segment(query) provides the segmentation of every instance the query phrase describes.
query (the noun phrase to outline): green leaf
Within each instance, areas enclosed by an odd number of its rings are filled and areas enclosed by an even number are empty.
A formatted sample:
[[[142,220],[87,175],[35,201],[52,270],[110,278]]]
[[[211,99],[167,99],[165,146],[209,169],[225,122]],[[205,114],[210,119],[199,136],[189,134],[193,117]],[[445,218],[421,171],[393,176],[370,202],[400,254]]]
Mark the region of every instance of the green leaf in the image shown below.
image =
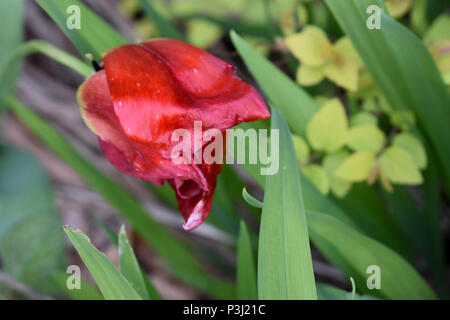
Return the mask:
[[[263,207],[263,203],[260,201],[256,199],[248,193],[245,187],[244,187],[242,191],[242,195],[245,201],[250,205],[256,208],[261,208]]]
[[[155,24],[159,31],[162,37],[170,38],[179,40],[186,41],[184,35],[179,32],[166,18],[159,14],[157,10],[153,6],[150,1],[146,0],[138,0],[143,10],[150,20]]]
[[[0,38],[0,70],[4,68],[3,64],[13,51],[19,46],[22,41],[23,25],[21,17],[22,17],[24,5],[24,0],[3,0],[0,4],[0,28],[3,32]],[[20,65],[15,65],[8,73],[1,76],[0,81],[6,83],[0,83],[0,99],[5,92],[10,92],[14,88],[20,69]],[[1,80],[8,79],[7,82]],[[0,111],[2,106],[0,105]]]
[[[188,42],[192,44],[201,48],[208,48],[217,43],[223,35],[223,29],[211,22],[207,21],[203,19],[191,19],[188,23],[187,27],[188,29],[187,34]]]
[[[389,248],[345,225],[330,215],[308,211],[308,223],[311,239],[328,260],[345,273],[347,277],[353,277],[359,291],[388,299],[436,299],[435,295],[427,284],[413,267],[400,256]],[[372,274],[367,272],[367,268],[372,265],[379,266],[381,273],[381,290],[369,290],[367,286],[368,277]]]
[[[56,23],[77,48],[83,57],[88,53],[92,54],[95,60],[101,60],[104,52],[114,47],[128,43],[125,39],[113,29],[79,0],[35,0]],[[78,6],[80,9],[80,29],[76,29],[70,30],[67,26],[67,19],[72,15],[66,12],[70,6]]]
[[[376,116],[369,112],[364,111],[360,112],[359,112],[350,118],[350,126],[353,127],[364,125],[368,125],[377,126],[377,121],[378,123]]]
[[[427,0],[416,0],[410,15],[411,17],[411,29],[420,35],[422,35],[427,27],[428,23],[426,15],[427,13]]]
[[[432,270],[435,283],[435,285],[441,289],[446,287],[445,282],[445,264],[442,258],[442,245],[439,239],[442,236],[437,233],[433,234],[437,224],[439,229],[440,220],[427,220],[428,217],[420,209],[420,207],[407,187],[397,186],[394,193],[386,192],[383,193],[386,203],[390,210],[390,213],[416,250],[425,258]],[[436,182],[438,188],[438,183],[432,179],[432,182]]]
[[[407,133],[402,133],[396,136],[395,136],[391,145],[399,147],[407,151],[414,161],[417,166],[421,169],[426,168],[427,164],[427,158],[424,146],[423,145],[420,140],[411,134]]]
[[[323,166],[328,178],[330,184],[330,188],[334,195],[340,198],[344,197],[349,191],[352,185],[350,182],[341,179],[336,176],[336,171],[340,166],[349,156],[349,151],[341,150],[335,153],[329,154],[324,158],[323,162]]]
[[[320,192],[325,195],[328,194],[329,190],[330,187],[328,178],[326,173],[324,169],[320,165],[314,164],[309,164],[311,165],[303,166],[301,169],[302,172]]]
[[[279,129],[280,147],[280,170],[274,175],[267,176],[261,222],[259,240],[258,265],[258,290],[260,299],[313,299],[317,298],[305,214],[302,197],[300,182],[294,148],[289,130],[286,124],[276,108],[272,108],[272,130]]]
[[[120,262],[120,272],[128,281],[140,296],[144,299],[151,299],[151,298],[147,290],[141,270],[132,248],[128,240],[125,230],[124,226],[122,226],[119,233],[119,241],[118,246]]]
[[[318,296],[319,300],[377,300],[377,298],[369,295],[361,295],[357,294],[353,297],[352,292],[348,292],[337,288],[330,285],[319,283],[321,284],[317,284],[317,288]]]
[[[320,151],[333,152],[338,150],[345,142],[347,131],[347,118],[345,114],[345,111],[341,103],[338,99],[334,99],[327,103],[316,113],[307,126],[306,133],[308,140],[313,148]]]
[[[329,48],[331,44],[323,30],[316,26],[306,26],[302,31],[302,32],[288,36],[285,40],[286,45],[295,57],[301,61],[301,63],[310,66],[317,67],[321,66],[327,62],[327,57],[324,55],[324,51]]]
[[[389,116],[391,123],[394,127],[398,128],[404,131],[406,131],[412,129],[410,128],[415,126],[416,122],[416,118],[414,114],[411,110],[404,109],[402,110],[397,110],[390,112]]]
[[[253,75],[265,93],[274,104],[278,107],[280,111],[287,120],[293,132],[300,136],[305,137],[306,126],[310,119],[318,109],[315,101],[304,91],[266,59],[262,57],[239,37],[233,31],[231,35],[233,42]],[[319,211],[326,212],[336,217],[347,224],[355,228],[359,227],[360,216],[366,216],[370,220],[378,222],[377,226],[384,226],[385,222],[377,216],[372,216],[372,212],[367,210],[365,205],[354,206],[349,205],[348,213],[341,208],[337,203],[330,198],[323,196],[306,178],[302,180],[304,200],[306,208]],[[265,182],[265,177],[259,174],[258,165],[244,165],[244,167],[255,180],[263,187]],[[370,228],[365,228],[365,232],[370,234],[374,233],[385,234],[379,227],[372,227]],[[242,127],[261,127],[266,123],[259,121],[248,124],[246,123],[239,125]],[[390,242],[390,239],[383,238],[385,242]],[[359,197],[355,193],[355,199],[359,201]],[[355,218],[350,218],[350,211]],[[374,203],[379,204],[379,199],[377,199]]]
[[[427,43],[437,42],[437,41],[450,39],[450,36],[448,35],[448,31],[450,28],[450,18],[448,14],[444,13],[443,13],[433,22],[431,26],[427,31],[425,35],[423,40]]]
[[[256,300],[258,296],[255,267],[254,262],[252,248],[248,231],[245,223],[242,220],[240,223],[240,231],[238,240],[237,253],[237,299],[242,300]]]
[[[297,158],[300,162],[307,162],[309,158],[310,151],[308,146],[304,139],[294,134],[293,133],[292,137],[296,154]]]
[[[336,171],[336,175],[337,177],[346,181],[355,182],[363,181],[367,179],[371,170],[375,163],[375,153],[368,151],[360,151],[353,154],[345,160],[342,164]]]
[[[385,150],[381,156],[380,161],[380,167],[382,171],[391,182],[401,184],[421,184],[423,180],[422,176],[417,166],[414,162],[411,156],[403,149],[398,147],[392,146]]]
[[[372,125],[362,125],[354,127],[348,132],[347,139],[347,145],[352,149],[356,151],[366,151],[364,150],[372,151],[376,153],[382,149],[385,143],[386,139],[385,135],[381,130],[376,127]]]
[[[64,250],[63,245],[64,239],[62,234],[60,217],[55,207],[50,184],[43,170],[35,158],[23,151],[12,147],[2,147],[0,151],[0,255],[2,263],[2,269],[13,277],[37,290],[48,292],[58,292],[58,286],[52,281],[54,273],[63,270],[64,263],[63,258]]]
[[[450,111],[446,106],[450,105],[450,97],[435,62],[422,42],[408,29],[385,14],[381,12],[381,28],[372,30],[366,28],[367,10],[369,5],[377,5],[381,8],[385,8],[381,0],[325,0],[344,31],[353,43],[375,83],[387,100],[392,108],[399,110],[409,108],[414,111],[431,142],[444,170],[444,175],[450,184],[450,140],[446,137],[450,137]]]
[[[231,30],[231,38],[234,45],[248,68],[268,97],[272,104],[276,106],[287,120],[292,132],[300,136],[304,136],[307,124],[318,108],[313,99],[293,81],[247,43],[235,32]]]
[[[439,177],[439,172],[437,169],[436,161],[432,161],[435,160],[431,158],[427,169],[424,173],[424,183],[422,188],[423,192],[423,203],[422,216],[425,222],[428,235],[427,239],[431,244],[432,249],[423,254],[429,256],[429,259],[433,275],[433,279],[441,298],[448,299],[449,291],[446,279],[446,267],[443,234],[441,231],[441,220],[443,211],[442,208],[443,204],[441,200]]]
[[[344,198],[339,199],[338,203],[347,214],[353,219],[358,222],[359,231],[391,248],[409,261],[412,261],[412,249],[410,244],[403,234],[386,208],[385,201],[381,198],[378,190],[366,182],[361,182],[353,187]]]
[[[67,164],[75,170],[79,175],[123,216],[147,242],[157,252],[166,258],[174,273],[183,280],[217,297],[226,299],[233,296],[234,289],[230,284],[213,278],[207,275],[204,269],[185,244],[173,237],[167,230],[152,219],[133,196],[120,186],[104,175],[83,158],[59,133],[28,108],[14,99],[9,99],[9,106],[20,120],[57,155]]]
[[[105,255],[96,249],[90,242],[89,238],[80,231],[74,231],[69,227],[65,226],[64,230],[91,274],[103,295],[106,300],[143,300],[136,291],[118,270],[114,266]]]
[[[75,300],[104,300],[103,296],[97,288],[86,281],[80,280],[80,288],[75,290],[68,288],[67,283],[68,278],[68,274],[62,271],[54,275],[55,280],[59,285],[61,289],[70,299]],[[62,229],[59,227],[60,231]]]
[[[17,66],[22,59],[31,54],[36,53],[40,53],[46,55],[51,58],[79,73],[81,75],[87,77],[93,74],[94,70],[89,66],[75,57],[44,41],[38,40],[32,40],[21,45],[11,52],[3,64],[0,65],[0,88],[1,92],[5,92],[4,89],[10,82],[8,76]]]

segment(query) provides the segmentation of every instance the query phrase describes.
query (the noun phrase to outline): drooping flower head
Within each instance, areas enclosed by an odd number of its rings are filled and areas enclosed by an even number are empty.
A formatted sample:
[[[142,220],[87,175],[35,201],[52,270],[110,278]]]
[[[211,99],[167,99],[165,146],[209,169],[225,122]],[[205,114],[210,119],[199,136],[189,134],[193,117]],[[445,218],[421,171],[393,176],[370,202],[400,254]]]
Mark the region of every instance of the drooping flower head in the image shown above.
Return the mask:
[[[266,119],[270,115],[264,102],[256,90],[236,76],[235,67],[198,48],[181,41],[166,39],[158,39],[137,45],[131,44],[118,47],[107,52],[104,58],[104,69],[91,76],[79,89],[78,98],[83,118],[92,131],[98,136],[100,147],[108,159],[118,170],[161,186],[166,179],[175,191],[180,210],[186,222],[183,226],[186,230],[192,230],[201,224],[209,213],[217,177],[223,166],[219,163],[207,164],[185,163],[177,164],[172,161],[171,153],[176,143],[171,138],[173,132],[178,129],[185,129],[193,133],[195,121],[201,121],[203,130],[217,129],[222,132],[242,122]],[[205,149],[207,142],[200,146]]]

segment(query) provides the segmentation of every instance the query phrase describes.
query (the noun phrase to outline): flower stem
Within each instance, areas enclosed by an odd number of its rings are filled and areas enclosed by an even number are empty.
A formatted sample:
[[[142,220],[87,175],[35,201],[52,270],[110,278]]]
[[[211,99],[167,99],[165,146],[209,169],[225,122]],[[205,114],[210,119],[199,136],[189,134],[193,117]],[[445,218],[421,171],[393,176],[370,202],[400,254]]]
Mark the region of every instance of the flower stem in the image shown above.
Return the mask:
[[[36,53],[40,53],[44,54],[66,66],[77,72],[83,76],[86,77],[90,76],[93,72],[92,68],[84,62],[47,42],[39,40],[35,40],[24,43],[12,52],[12,53],[0,67],[0,79],[4,79],[5,75],[23,58],[30,54]]]

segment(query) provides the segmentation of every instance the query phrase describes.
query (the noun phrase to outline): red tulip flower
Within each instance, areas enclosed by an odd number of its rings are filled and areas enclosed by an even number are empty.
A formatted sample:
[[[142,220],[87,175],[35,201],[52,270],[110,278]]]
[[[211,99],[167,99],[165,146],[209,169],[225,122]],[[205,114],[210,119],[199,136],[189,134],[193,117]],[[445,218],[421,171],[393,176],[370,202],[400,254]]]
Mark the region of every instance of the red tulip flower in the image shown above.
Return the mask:
[[[236,76],[235,67],[196,47],[180,41],[167,39],[159,39],[135,45],[131,44],[118,47],[111,50],[104,55],[104,69],[91,76],[79,89],[78,96],[82,115],[86,123],[98,137],[100,146],[108,160],[119,170],[127,174],[161,185],[167,180],[176,193],[179,208],[186,222],[182,226],[187,230],[192,230],[201,224],[206,218],[210,210],[217,177],[222,168],[221,163],[205,164],[175,164],[170,157],[175,143],[171,140],[172,131],[180,128],[192,131],[194,127],[194,121],[201,121],[203,130],[214,128],[222,132],[242,122],[266,119],[270,115],[264,102],[256,90]]]

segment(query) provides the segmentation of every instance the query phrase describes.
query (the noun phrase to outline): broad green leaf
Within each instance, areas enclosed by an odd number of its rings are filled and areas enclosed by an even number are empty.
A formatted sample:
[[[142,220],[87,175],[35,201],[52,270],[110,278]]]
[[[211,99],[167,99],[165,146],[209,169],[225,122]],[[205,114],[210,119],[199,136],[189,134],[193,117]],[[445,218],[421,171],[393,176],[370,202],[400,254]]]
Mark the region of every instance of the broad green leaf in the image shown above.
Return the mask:
[[[347,62],[342,65],[339,65],[335,63],[327,65],[325,69],[325,73],[326,77],[339,86],[346,89],[350,91],[356,91],[358,86],[358,66],[354,63]]]
[[[349,156],[349,151],[341,150],[335,153],[329,154],[324,158],[323,162],[323,166],[326,173],[328,177],[329,182],[331,191],[339,198],[341,198],[345,196],[353,185],[349,182],[339,178],[336,175],[336,171],[340,166]]]
[[[420,140],[411,134],[407,133],[402,133],[396,136],[395,136],[391,145],[399,147],[407,151],[414,161],[419,168],[422,169],[426,168],[427,164],[427,158],[424,146],[423,145]]]
[[[300,85],[305,86],[310,86],[315,85],[322,81],[325,77],[325,68],[322,66],[311,66],[303,64],[297,70],[296,80]]]
[[[304,64],[317,67],[322,65],[328,61],[324,54],[325,49],[331,45],[331,44],[323,30],[315,26],[306,26],[302,31],[302,32],[288,36],[285,40],[286,45],[295,57],[300,60],[302,64]]]
[[[440,288],[441,293],[447,291],[441,289],[446,287],[445,282],[445,264],[442,258],[442,240],[438,240],[441,236],[436,237],[437,233],[435,227],[439,228],[440,222],[434,218],[430,219],[421,211],[420,207],[407,187],[397,186],[393,193],[385,192],[383,194],[387,205],[390,210],[390,213],[395,220],[402,231],[407,237],[418,253],[421,254],[431,268],[436,287]],[[443,281],[444,285],[439,282]]]
[[[381,11],[381,28],[371,30],[366,27],[367,11],[368,5],[377,5],[381,8],[385,8],[383,2],[379,0],[325,0],[346,34],[352,41],[367,69],[372,76],[375,83],[394,110],[400,110],[408,108],[414,111],[427,136],[428,136],[444,170],[444,176],[450,183],[450,140],[446,137],[450,137],[450,113],[447,107],[450,103],[450,96],[435,63],[422,42],[408,29]]]
[[[119,240],[118,245],[120,264],[120,272],[136,291],[143,299],[151,299],[151,298],[147,290],[141,270],[132,248],[127,237],[124,226],[122,226],[120,230],[118,238]]]
[[[334,99],[327,103],[316,113],[307,126],[306,133],[308,140],[313,148],[320,151],[333,152],[338,150],[345,142],[347,131],[347,119],[344,108],[338,99]]]
[[[271,102],[276,106],[287,120],[290,127],[293,133],[303,137],[306,130],[307,123],[317,110],[317,106],[312,98],[293,81],[247,43],[237,34],[232,31],[231,36],[232,41],[246,65]]]
[[[104,175],[83,158],[59,133],[28,108],[14,99],[9,99],[9,106],[20,120],[57,155],[67,164],[75,170],[81,177],[121,214],[148,243],[157,252],[166,258],[175,274],[185,281],[219,298],[229,298],[233,296],[234,289],[230,284],[213,278],[207,275],[204,269],[186,246],[186,245],[175,238],[163,227],[151,218],[135,198],[119,185]]]
[[[241,220],[240,227],[240,231],[238,240],[237,253],[237,299],[242,300],[256,300],[258,296],[255,266],[253,256],[252,248],[248,231],[245,223]]]
[[[446,280],[446,267],[443,234],[441,231],[442,202],[440,192],[439,175],[435,159],[430,159],[427,169],[424,173],[424,183],[422,187],[423,197],[423,204],[422,215],[425,222],[428,233],[427,239],[431,244],[432,250],[423,253],[425,254],[429,254],[429,259],[433,276],[433,280],[441,297],[448,300],[449,290]]]
[[[138,293],[115,267],[104,254],[97,250],[90,242],[89,238],[80,231],[75,231],[66,226],[64,230],[94,279],[103,295],[106,300],[142,300]]]
[[[448,30],[450,30],[450,17],[447,13],[443,13],[435,20],[427,31],[425,35],[423,40],[427,43],[437,42],[437,41],[450,39],[450,37],[448,33]]]
[[[186,40],[182,34],[164,17],[155,9],[149,0],[138,0],[143,10],[151,21],[156,25],[162,37],[165,37],[184,41]]]
[[[272,108],[272,130],[279,130],[280,148],[279,160],[281,165],[277,174],[266,176],[266,182],[259,238],[258,267],[258,293],[259,299],[317,299],[306,221],[299,176],[294,148],[289,130],[284,120],[276,108]]]
[[[388,299],[436,299],[435,295],[418,273],[409,263],[391,249],[347,226],[330,215],[308,211],[308,225],[312,241],[326,257],[332,263],[345,273],[347,277],[353,277],[359,291]],[[369,290],[367,286],[368,277],[372,274],[367,272],[368,267],[374,265],[379,266],[381,273],[381,290]]]
[[[410,9],[413,3],[413,0],[385,0],[386,6],[388,10],[390,15],[395,18],[400,18],[406,14]]]
[[[340,39],[334,44],[335,48],[339,55],[343,58],[344,62],[350,62],[356,64],[357,67],[363,66],[363,63],[360,58],[350,39],[346,37],[344,37]]]
[[[356,151],[372,151],[376,153],[382,149],[385,143],[386,139],[384,134],[378,127],[371,125],[362,125],[360,126],[356,126],[349,130],[347,137],[347,145],[352,149]]]
[[[0,70],[4,68],[3,64],[13,51],[19,46],[22,41],[23,35],[22,36],[23,28],[22,17],[24,5],[24,0],[4,0],[0,2],[0,30],[2,30],[2,35],[0,38]],[[0,80],[0,98],[2,98],[3,94],[10,91],[15,87],[15,83],[20,70],[20,65],[15,65],[8,73],[1,76],[0,79],[8,79],[7,82]],[[0,112],[1,110],[3,105],[0,105]]]
[[[349,219],[348,215],[331,199],[322,195],[306,177],[302,181],[302,190],[305,204],[305,208],[313,210],[327,210],[331,214],[352,227],[357,228],[356,220]],[[263,188],[265,184],[266,176],[261,175],[259,165],[254,165],[244,164],[243,166],[245,169],[258,184]],[[255,128],[263,128],[267,129],[266,125],[260,126],[261,122],[254,122],[250,123],[244,123],[239,126],[244,129]]]
[[[306,125],[314,114],[318,109],[316,102],[304,91],[266,59],[262,57],[249,45],[236,34],[232,31],[231,35],[233,42],[247,66],[264,92],[277,107],[287,120],[293,133],[305,138]],[[382,239],[386,243],[392,243],[391,239],[396,237],[384,231],[386,222],[382,219],[384,210],[380,210],[380,215],[374,214],[366,209],[364,202],[357,206],[349,205],[349,210],[345,211],[334,201],[330,198],[323,196],[306,178],[302,180],[304,200],[306,208],[319,211],[326,212],[336,217],[350,226],[359,229],[358,222],[362,216],[373,222],[373,226],[363,230],[368,234],[374,234],[383,235],[377,239]],[[260,175],[258,166],[252,165],[244,165],[244,167],[255,180],[263,187],[265,183],[265,177]],[[246,128],[251,127],[259,127],[266,122],[257,121],[249,124],[245,123],[240,125]],[[380,204],[379,199],[372,201],[373,205]],[[355,191],[355,195],[352,199],[360,200]],[[350,212],[354,218],[349,218]],[[392,244],[395,245],[396,241]]]
[[[293,134],[292,137],[296,154],[297,158],[300,162],[301,163],[307,162],[309,158],[310,151],[308,146],[304,139],[299,136]]]
[[[346,181],[353,182],[357,182],[366,180],[368,178],[369,174],[375,163],[375,153],[370,151],[360,151],[353,154],[344,161],[341,165],[336,171],[336,176]]]
[[[0,256],[2,263],[2,269],[13,277],[37,290],[51,293],[60,291],[53,280],[53,275],[63,269],[64,264],[63,237],[60,218],[54,203],[50,184],[43,170],[35,158],[23,151],[12,147],[0,147]]]
[[[35,0],[40,5],[72,42],[83,56],[89,53],[92,54],[95,60],[101,60],[103,53],[114,47],[128,43],[127,41],[79,0]],[[79,7],[80,12],[80,29],[68,29],[67,24],[68,18],[76,12],[68,9]]]
[[[337,201],[341,207],[353,220],[358,222],[359,230],[373,239],[379,241],[398,253],[408,261],[412,261],[412,249],[410,244],[386,208],[385,202],[380,196],[378,190],[366,182],[361,182],[354,186],[345,197]]]
[[[422,176],[417,166],[408,152],[398,147],[392,146],[385,150],[381,156],[380,161],[380,167],[382,171],[391,182],[401,184],[421,184],[423,180]]]
[[[312,164],[304,166],[301,169],[302,172],[320,192],[325,195],[328,194],[330,186],[328,178],[324,168],[319,165],[315,164]]]
[[[369,112],[363,111],[358,113],[351,117],[350,122],[350,126],[353,127],[364,125],[368,125],[377,126],[378,121],[376,117],[376,116]]]

